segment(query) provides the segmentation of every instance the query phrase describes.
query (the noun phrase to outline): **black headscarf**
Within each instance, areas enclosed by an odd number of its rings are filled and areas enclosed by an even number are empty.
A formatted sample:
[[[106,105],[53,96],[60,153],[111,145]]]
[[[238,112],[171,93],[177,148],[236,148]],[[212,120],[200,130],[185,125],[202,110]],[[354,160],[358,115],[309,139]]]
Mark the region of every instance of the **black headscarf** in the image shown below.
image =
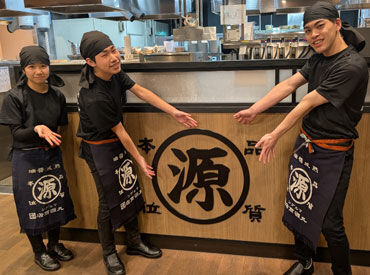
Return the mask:
[[[19,53],[20,59],[20,63],[22,70],[29,65],[36,63],[40,63],[45,65],[50,66],[50,61],[49,56],[45,49],[40,46],[34,45],[32,46],[27,46],[22,48],[20,54]],[[48,80],[49,85],[60,87],[64,86],[64,82],[60,77],[55,74],[50,72]],[[21,77],[20,78],[17,83],[17,86],[22,86],[26,84],[27,82],[27,78],[25,73],[22,73]]]
[[[84,59],[89,58],[95,62],[95,56],[101,52],[106,48],[113,45],[113,43],[109,37],[105,34],[99,31],[92,31],[84,33],[80,43],[80,51],[81,55]],[[83,67],[81,72],[80,85],[85,88],[88,88],[90,84],[95,80],[91,67],[86,64]]]
[[[316,2],[315,4],[309,7],[305,10],[304,17],[303,22],[304,20],[304,27],[308,23],[315,20],[322,19],[327,19],[331,20],[339,18],[339,14],[338,11],[334,5],[328,2]],[[342,22],[342,27],[340,31],[343,37],[344,41],[348,44],[352,45],[358,52],[362,50],[365,46],[366,42],[364,37],[351,26],[346,22]]]
[[[40,63],[49,66],[50,64],[49,56],[45,49],[40,46],[35,45],[31,46],[27,46],[22,48],[20,54],[19,53],[20,59],[20,64],[22,69],[31,64],[38,63]]]

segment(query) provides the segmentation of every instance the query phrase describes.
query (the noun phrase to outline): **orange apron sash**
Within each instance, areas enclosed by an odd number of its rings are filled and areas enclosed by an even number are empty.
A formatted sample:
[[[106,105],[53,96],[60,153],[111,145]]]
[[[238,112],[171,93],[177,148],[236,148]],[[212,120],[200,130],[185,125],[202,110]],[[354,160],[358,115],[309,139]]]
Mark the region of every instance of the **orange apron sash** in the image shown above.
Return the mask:
[[[91,141],[83,139],[83,141],[89,144],[99,145],[102,144],[112,143],[120,140],[117,138],[110,138],[112,139],[108,139],[96,141]]]
[[[354,140],[352,139],[311,139],[307,133],[301,127],[300,132],[301,135],[306,141],[309,153],[313,152],[312,144],[310,143],[313,143],[322,148],[337,151],[346,151],[350,149],[354,144]],[[338,144],[348,143],[346,142],[350,142],[350,144],[346,146],[340,145]]]

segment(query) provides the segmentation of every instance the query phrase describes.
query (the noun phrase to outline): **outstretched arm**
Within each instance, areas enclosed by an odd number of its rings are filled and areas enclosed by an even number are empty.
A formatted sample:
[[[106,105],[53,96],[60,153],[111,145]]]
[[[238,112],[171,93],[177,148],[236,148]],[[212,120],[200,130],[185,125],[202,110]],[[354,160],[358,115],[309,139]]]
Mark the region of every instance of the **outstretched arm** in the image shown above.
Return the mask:
[[[298,72],[289,78],[283,81],[270,90],[271,91],[261,99],[254,104],[249,108],[238,112],[238,113],[234,114],[234,118],[238,120],[238,122],[245,124],[246,123],[251,123],[258,114],[273,106],[289,95],[299,87],[306,83],[307,81],[302,74]]]
[[[152,167],[147,164],[145,160],[140,154],[137,149],[131,138],[126,131],[123,126],[121,122],[120,121],[117,125],[112,128],[112,130],[117,136],[127,151],[128,151],[138,164],[141,169],[148,178],[152,179],[152,178],[155,174]]]
[[[279,138],[295,125],[299,119],[300,119],[314,108],[325,103],[328,103],[328,100],[326,99],[315,90],[306,95],[300,102],[285,118],[272,132],[267,134],[262,137],[256,145],[256,147],[263,147],[260,155],[259,160],[265,163],[270,161],[274,153],[274,148]]]
[[[132,92],[139,98],[152,105],[165,112],[169,114],[180,123],[181,123],[187,127],[196,127],[197,125],[197,121],[196,121],[192,118],[190,114],[180,111],[163,100],[149,90],[137,84],[136,84],[129,90]]]

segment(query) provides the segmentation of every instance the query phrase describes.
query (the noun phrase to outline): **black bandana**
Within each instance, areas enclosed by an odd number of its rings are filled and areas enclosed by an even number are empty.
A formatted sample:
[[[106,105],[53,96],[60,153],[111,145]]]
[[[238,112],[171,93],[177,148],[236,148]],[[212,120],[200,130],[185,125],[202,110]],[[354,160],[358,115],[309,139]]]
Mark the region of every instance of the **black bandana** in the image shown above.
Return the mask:
[[[359,52],[364,48],[366,44],[366,40],[365,39],[362,35],[346,22],[342,22],[342,27],[340,31],[343,37],[343,38],[347,44],[350,44]]]
[[[31,64],[38,63],[40,63],[49,66],[50,64],[49,56],[45,49],[40,46],[25,46],[27,47],[23,47],[19,55],[20,57],[20,64],[22,69]]]
[[[305,10],[304,17],[303,22],[304,20],[304,27],[308,23],[315,20],[322,19],[327,19],[331,20],[339,18],[339,14],[337,9],[333,4],[326,2],[316,2],[315,4],[309,7]],[[365,46],[366,42],[364,37],[346,22],[342,22],[342,27],[340,31],[342,35],[344,40],[348,45],[352,45],[358,52],[362,50]]]
[[[101,32],[96,31],[85,32],[82,38],[80,44],[80,51],[81,55],[84,59],[89,58],[95,61],[95,56],[101,52],[106,48],[113,45],[113,43],[107,35]],[[82,67],[81,75],[79,85],[85,88],[89,88],[89,84],[93,83],[95,78],[91,67],[86,64]]]
[[[313,5],[309,7],[305,10],[303,21],[304,21],[304,26],[308,23],[315,20],[322,19],[330,19],[328,20],[339,18],[339,14],[335,6],[330,3],[326,2],[318,2]]]
[[[105,34],[101,32],[97,31],[95,31],[85,32],[81,40],[80,47],[80,51],[81,55],[84,59],[89,58],[93,60],[94,60],[95,56],[101,52],[106,48],[113,45],[113,44],[109,37]]]
[[[20,64],[22,69],[23,69],[29,65],[36,63],[40,63],[45,65],[50,66],[50,61],[49,56],[45,49],[44,48],[40,46],[35,45],[33,46],[29,46],[23,47],[19,55],[20,57]],[[65,85],[64,81],[58,76],[55,74],[50,72],[49,76],[48,81],[49,84],[54,86],[61,87]],[[27,78],[25,74],[26,73],[23,73],[18,81],[16,85],[18,86],[22,86],[26,84],[27,82]]]

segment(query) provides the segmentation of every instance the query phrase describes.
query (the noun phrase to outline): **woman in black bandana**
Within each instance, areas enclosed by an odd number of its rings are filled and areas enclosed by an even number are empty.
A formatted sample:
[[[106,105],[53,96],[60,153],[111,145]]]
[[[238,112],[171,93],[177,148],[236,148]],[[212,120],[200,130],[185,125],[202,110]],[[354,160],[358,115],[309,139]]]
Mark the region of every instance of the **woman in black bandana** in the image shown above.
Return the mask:
[[[321,231],[328,244],[332,262],[332,270],[334,274],[351,274],[349,259],[349,245],[343,223],[343,208],[353,163],[354,139],[359,138],[355,128],[362,115],[362,108],[367,91],[368,77],[367,63],[358,53],[365,45],[365,39],[351,27],[340,20],[338,12],[332,4],[325,2],[318,2],[306,10],[304,16],[304,27],[307,40],[316,53],[307,61],[302,70],[276,86],[263,98],[248,109],[238,112],[234,116],[240,123],[249,123],[260,113],[279,102],[308,81],[308,93],[275,129],[261,138],[255,147],[262,147],[260,158],[264,163],[269,162],[273,156],[275,146],[279,138],[302,118],[302,127],[289,162],[289,180],[284,210],[283,223],[294,234],[296,255],[298,259],[285,274],[312,274],[314,270],[312,260]]]
[[[68,188],[60,149],[61,137],[57,132],[58,126],[67,125],[66,101],[64,95],[50,85],[62,87],[65,83],[59,77],[49,72],[50,63],[48,54],[41,46],[27,46],[20,51],[20,63],[23,73],[15,88],[9,91],[3,102],[0,114],[0,124],[9,126],[13,138],[12,151],[12,169],[13,191],[22,234],[26,233],[35,254],[35,262],[44,270],[51,271],[59,269],[60,265],[59,261],[70,261],[73,257],[72,252],[64,247],[59,241],[60,227],[75,218],[73,207]],[[46,248],[43,242],[41,233],[48,233],[48,243]]]

